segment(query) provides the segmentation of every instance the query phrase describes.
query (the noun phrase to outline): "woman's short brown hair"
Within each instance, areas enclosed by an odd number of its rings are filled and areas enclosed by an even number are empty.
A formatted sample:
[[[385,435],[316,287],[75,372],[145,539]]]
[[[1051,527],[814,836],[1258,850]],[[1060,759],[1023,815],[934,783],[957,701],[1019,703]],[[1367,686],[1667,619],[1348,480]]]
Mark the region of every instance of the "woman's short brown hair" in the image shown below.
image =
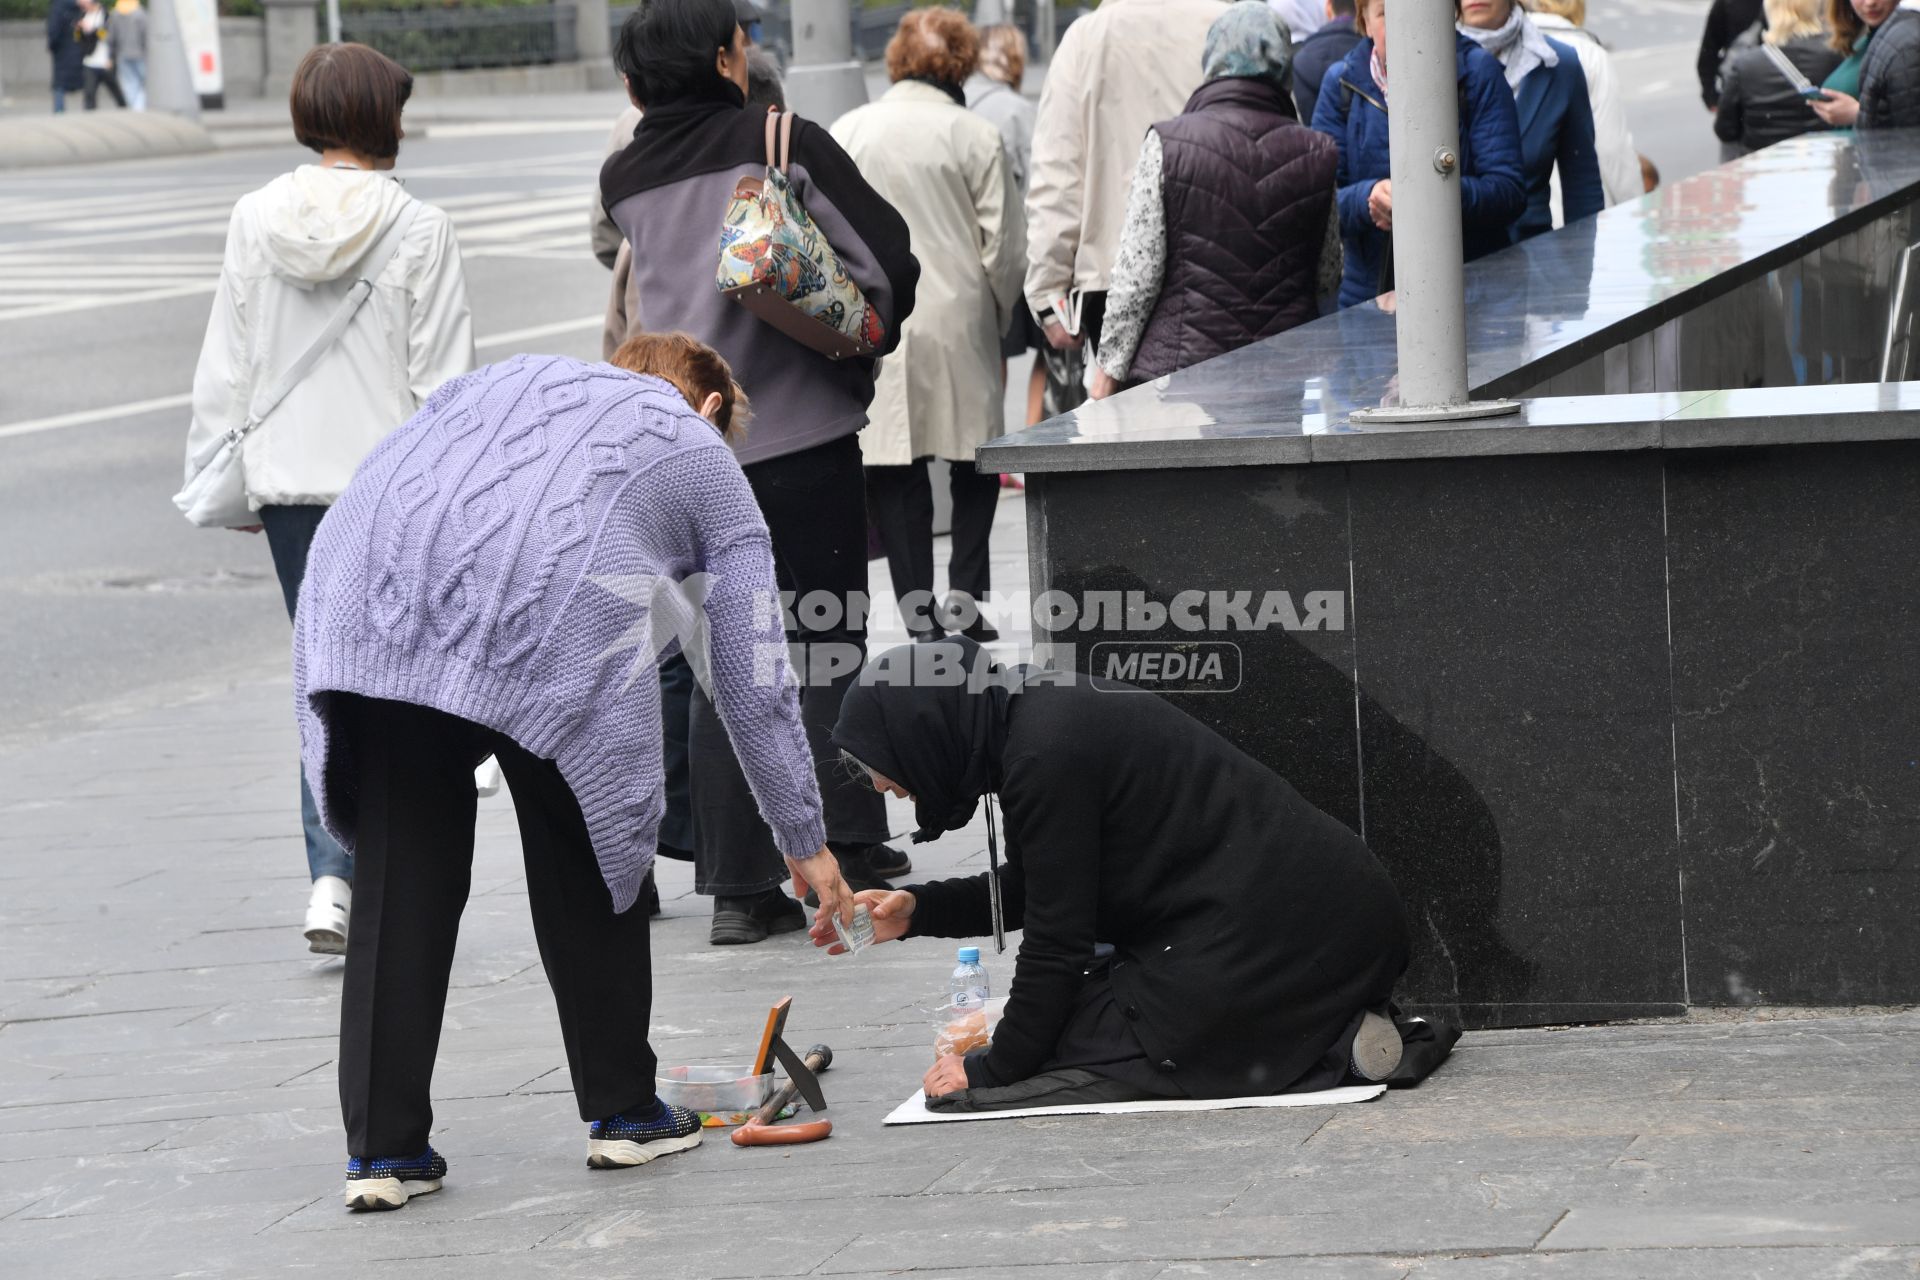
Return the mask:
[[[297,142],[317,152],[341,148],[372,159],[389,159],[397,156],[401,134],[401,114],[414,86],[411,74],[392,59],[367,46],[349,42],[315,46],[302,58],[292,77],[290,96],[291,117]]]
[[[903,17],[884,54],[891,81],[918,79],[959,87],[976,69],[979,57],[979,38],[973,26],[959,10],[946,7],[913,8]]]
[[[713,423],[730,442],[742,436],[752,413],[747,396],[733,377],[729,364],[714,349],[683,331],[660,333],[641,333],[626,340],[616,351],[609,363],[631,372],[659,377],[677,388],[696,412],[708,395],[718,393],[722,401]]]

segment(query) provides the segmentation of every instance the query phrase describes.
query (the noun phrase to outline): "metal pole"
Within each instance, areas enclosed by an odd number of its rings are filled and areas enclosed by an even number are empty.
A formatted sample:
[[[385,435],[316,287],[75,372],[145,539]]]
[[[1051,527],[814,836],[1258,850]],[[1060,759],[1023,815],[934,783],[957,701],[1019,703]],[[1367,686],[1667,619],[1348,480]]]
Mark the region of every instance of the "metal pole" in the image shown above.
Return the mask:
[[[1459,148],[1460,130],[1453,9],[1439,0],[1389,0],[1386,6],[1386,59],[1393,89],[1389,114],[1395,319],[1398,356],[1398,405],[1353,414],[1360,421],[1413,421],[1485,416],[1517,410],[1512,402],[1469,402]]]
[[[854,57],[850,0],[794,0],[792,7],[793,63],[785,78],[786,97],[794,112],[825,126],[867,101],[864,72]]]
[[[197,121],[201,114],[199,95],[193,85],[190,61],[173,0],[151,0],[149,11],[148,103],[150,109]]]

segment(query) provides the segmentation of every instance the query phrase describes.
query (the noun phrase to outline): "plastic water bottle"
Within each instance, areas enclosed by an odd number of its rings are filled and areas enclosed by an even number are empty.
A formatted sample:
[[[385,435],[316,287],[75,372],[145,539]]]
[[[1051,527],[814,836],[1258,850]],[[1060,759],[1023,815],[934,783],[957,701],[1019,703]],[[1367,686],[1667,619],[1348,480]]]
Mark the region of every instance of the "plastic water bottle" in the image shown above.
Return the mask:
[[[952,1009],[957,1014],[984,1009],[990,997],[990,985],[987,973],[980,961],[980,950],[976,947],[963,947],[958,949],[956,966],[949,980],[949,992]]]

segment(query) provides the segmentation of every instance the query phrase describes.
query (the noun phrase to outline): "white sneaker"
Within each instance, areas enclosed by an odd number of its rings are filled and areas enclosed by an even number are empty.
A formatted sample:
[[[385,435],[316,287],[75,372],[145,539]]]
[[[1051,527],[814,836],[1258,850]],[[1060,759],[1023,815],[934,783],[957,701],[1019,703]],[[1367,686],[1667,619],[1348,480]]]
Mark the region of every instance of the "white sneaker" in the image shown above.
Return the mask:
[[[338,955],[345,953],[351,898],[351,885],[338,876],[323,876],[314,881],[305,919],[305,936],[313,953]]]

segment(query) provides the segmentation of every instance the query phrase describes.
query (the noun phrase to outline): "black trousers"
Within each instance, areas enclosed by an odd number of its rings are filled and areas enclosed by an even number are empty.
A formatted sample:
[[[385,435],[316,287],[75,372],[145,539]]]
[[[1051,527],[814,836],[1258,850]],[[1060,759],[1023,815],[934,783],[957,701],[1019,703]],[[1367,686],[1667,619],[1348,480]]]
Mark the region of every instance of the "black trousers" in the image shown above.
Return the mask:
[[[354,806],[356,868],[342,998],[338,1082],[351,1156],[415,1156],[427,1146],[432,1120],[430,1091],[459,923],[470,887],[476,802],[472,770],[488,753],[497,757],[511,789],[520,828],[533,924],[541,957],[554,995],[580,1117],[589,1121],[653,1105],[656,1061],[647,1039],[651,999],[649,920],[644,908],[615,915],[578,803],[555,765],[526,752],[503,735],[427,707],[339,694],[343,794]]]
[[[801,717],[815,760],[829,842],[855,847],[880,842],[888,835],[883,797],[842,769],[829,739],[846,693],[856,681],[866,653],[864,605],[867,583],[865,495],[858,440],[851,435],[813,448],[743,468],[770,529],[780,587],[802,602],[816,591],[839,600],[838,616],[827,618],[796,607],[797,628],[787,633],[796,670],[802,681]],[[710,696],[697,689],[692,696],[688,742],[697,893],[744,897],[779,885],[786,877],[785,865],[759,812]]]
[[[938,624],[938,610],[914,610],[908,603],[911,592],[931,592],[934,585],[933,546],[933,497],[928,463],[924,459],[904,466],[871,466],[866,468],[867,502],[887,553],[891,581],[911,632],[925,631]],[[990,535],[999,494],[998,474],[980,472],[972,461],[951,461],[949,486],[953,508],[948,581],[952,591],[979,602],[990,592]]]
[[[98,90],[104,86],[121,109],[128,105],[114,70],[86,67],[83,95],[84,108],[90,111],[96,109]]]

